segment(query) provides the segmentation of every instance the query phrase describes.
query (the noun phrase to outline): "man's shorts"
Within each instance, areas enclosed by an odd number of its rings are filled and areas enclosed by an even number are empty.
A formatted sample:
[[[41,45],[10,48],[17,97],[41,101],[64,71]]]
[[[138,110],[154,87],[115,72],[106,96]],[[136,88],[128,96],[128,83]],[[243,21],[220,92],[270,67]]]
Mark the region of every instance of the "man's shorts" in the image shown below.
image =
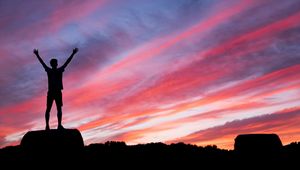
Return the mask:
[[[60,91],[48,91],[47,98],[47,106],[51,106],[53,102],[53,99],[56,103],[57,107],[59,107],[63,106],[62,97],[62,92]]]

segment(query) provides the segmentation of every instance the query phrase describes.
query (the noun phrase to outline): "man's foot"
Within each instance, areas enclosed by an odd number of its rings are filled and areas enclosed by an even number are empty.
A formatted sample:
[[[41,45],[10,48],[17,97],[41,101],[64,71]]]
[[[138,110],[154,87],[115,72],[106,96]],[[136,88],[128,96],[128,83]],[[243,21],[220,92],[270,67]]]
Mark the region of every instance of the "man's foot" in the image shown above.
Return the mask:
[[[50,130],[49,125],[46,125],[45,131],[46,130]]]
[[[58,125],[58,128],[57,129],[61,130],[65,129],[62,125]]]

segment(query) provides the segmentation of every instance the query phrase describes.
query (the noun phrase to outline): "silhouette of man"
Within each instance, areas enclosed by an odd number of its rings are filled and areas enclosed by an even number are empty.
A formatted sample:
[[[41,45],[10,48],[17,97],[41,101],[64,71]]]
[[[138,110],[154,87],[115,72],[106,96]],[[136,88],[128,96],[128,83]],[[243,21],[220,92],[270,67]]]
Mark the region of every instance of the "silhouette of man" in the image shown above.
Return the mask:
[[[62,79],[64,70],[68,64],[69,64],[73,57],[78,51],[78,48],[74,48],[72,53],[65,63],[60,67],[58,69],[57,65],[58,67],[57,59],[54,58],[50,60],[50,64],[52,68],[51,68],[47,66],[39,55],[38,49],[34,49],[34,53],[44,68],[47,73],[48,79],[48,85],[47,102],[47,106],[45,114],[46,126],[46,130],[50,130],[49,123],[50,113],[53,102],[54,101],[55,101],[57,108],[58,129],[65,129],[62,125],[62,104],[63,106],[62,97],[63,84]]]

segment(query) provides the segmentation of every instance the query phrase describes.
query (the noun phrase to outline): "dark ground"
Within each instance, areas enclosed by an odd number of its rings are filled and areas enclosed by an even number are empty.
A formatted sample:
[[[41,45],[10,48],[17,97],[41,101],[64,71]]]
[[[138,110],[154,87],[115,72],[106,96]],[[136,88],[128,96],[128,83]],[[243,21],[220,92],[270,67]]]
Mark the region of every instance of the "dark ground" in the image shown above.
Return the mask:
[[[59,152],[45,153],[41,152],[35,153],[25,151],[21,146],[11,146],[0,149],[0,161],[1,165],[11,165],[15,166],[24,165],[30,166],[39,164],[44,165],[55,166],[58,164],[71,167],[84,166],[119,167],[128,168],[133,167],[142,169],[147,168],[172,167],[184,167],[188,169],[194,168],[207,167],[215,168],[216,167],[243,169],[251,167],[264,167],[268,169],[272,167],[290,169],[287,167],[297,166],[300,159],[300,141],[283,146],[279,152],[275,153],[267,153],[263,152],[259,153],[245,154],[240,154],[233,150],[224,150],[220,149],[215,146],[211,146],[201,147],[194,145],[179,143],[167,145],[162,143],[153,143],[129,146],[122,142],[116,142],[110,141],[103,144],[92,144],[84,147],[81,151]]]
[[[272,168],[281,169],[297,169],[300,162],[300,142],[296,142],[283,146],[278,135],[274,134],[250,134],[238,135],[235,139],[235,150],[229,150],[220,149],[213,145],[203,147],[184,143],[169,144],[159,143],[153,143],[134,145],[128,145],[124,142],[109,141],[105,143],[91,144],[85,147],[80,132],[76,129],[64,129],[66,130],[35,131],[31,131],[25,134],[19,146],[10,146],[0,149],[0,167],[15,167],[39,169],[63,167],[72,168],[84,167],[86,169],[106,169],[110,168],[135,169],[159,169],[164,168],[169,169],[173,168],[178,169],[208,169],[212,168],[235,169],[268,169]]]

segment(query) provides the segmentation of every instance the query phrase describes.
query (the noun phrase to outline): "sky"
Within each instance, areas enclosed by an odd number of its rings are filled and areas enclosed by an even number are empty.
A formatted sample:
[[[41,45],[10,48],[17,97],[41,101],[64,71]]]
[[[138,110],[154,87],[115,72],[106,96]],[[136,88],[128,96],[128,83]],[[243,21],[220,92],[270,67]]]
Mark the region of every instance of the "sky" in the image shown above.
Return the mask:
[[[257,133],[276,133],[285,145],[300,139],[300,0],[183,0],[91,0],[87,1],[75,0],[57,0],[53,1],[39,0],[9,0],[0,2],[0,147],[18,144],[26,132],[45,128],[45,117],[47,86],[47,74],[32,52],[36,47],[47,65],[52,58],[57,58],[59,65],[63,64],[72,52],[73,48],[78,47],[79,51],[65,70],[64,74],[63,107],[63,124],[65,128],[78,128],[83,136],[85,145],[110,141],[125,141],[128,145],[153,142],[163,142],[167,143],[184,142],[201,146],[214,145],[224,149],[233,149],[234,139],[238,134]],[[50,129],[57,129],[56,108],[54,104],[50,114]]]

